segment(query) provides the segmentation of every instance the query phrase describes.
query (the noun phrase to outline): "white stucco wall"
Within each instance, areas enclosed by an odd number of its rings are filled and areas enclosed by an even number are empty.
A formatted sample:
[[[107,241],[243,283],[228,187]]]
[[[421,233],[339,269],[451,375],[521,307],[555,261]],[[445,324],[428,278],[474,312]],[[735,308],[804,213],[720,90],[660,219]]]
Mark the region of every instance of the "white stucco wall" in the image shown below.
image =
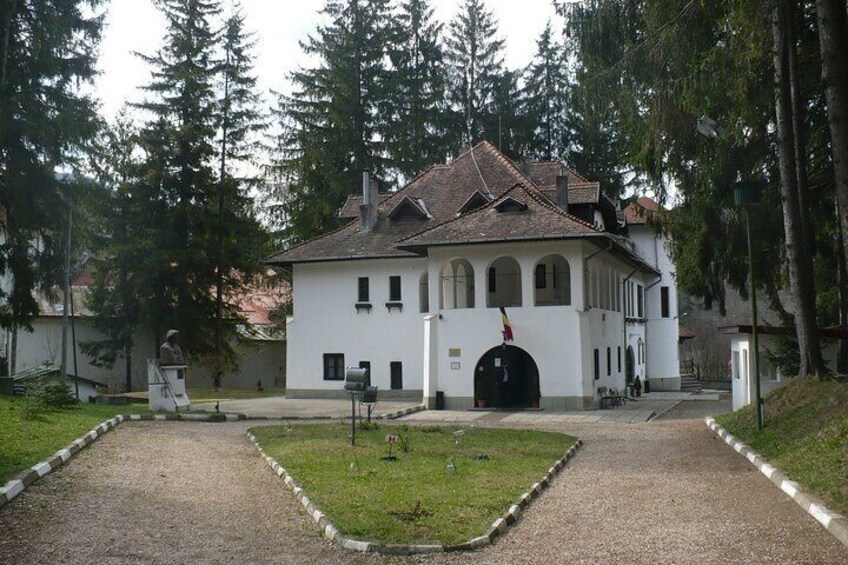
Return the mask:
[[[738,410],[754,402],[756,396],[755,389],[756,385],[754,375],[753,343],[751,334],[736,334],[731,337],[730,352],[733,411]],[[782,374],[779,368],[771,366],[768,360],[768,353],[775,347],[774,342],[775,336],[770,334],[760,334],[758,338],[760,354],[759,359],[760,385],[761,397],[763,398],[788,378]],[[821,343],[823,359],[828,368],[836,368],[839,345],[838,340],[822,338]]]
[[[371,365],[371,384],[383,390],[390,390],[390,362],[398,361],[403,363],[403,390],[421,392],[422,386],[424,315],[419,310],[419,290],[420,276],[426,269],[426,260],[422,258],[404,259],[350,261],[295,265],[293,269],[293,289],[294,311],[287,324],[288,351],[287,364],[287,394],[295,396],[301,391],[339,392],[342,388],[341,381],[323,381],[323,354],[328,353],[343,353],[345,366],[357,367],[360,361],[369,361]],[[369,277],[371,311],[356,311],[358,277]],[[402,310],[389,309],[389,276],[401,276]]]
[[[657,283],[657,277],[645,276],[645,338],[647,359],[642,378],[649,377],[655,385],[666,390],[679,390],[679,352],[677,347],[679,332],[678,294],[674,274],[674,266],[667,250],[665,238],[657,237],[651,228],[645,225],[631,225],[630,230],[630,237],[634,244],[636,252],[648,263],[661,273],[661,279]],[[668,317],[662,317],[661,304],[661,287],[668,287]]]
[[[285,342],[249,342],[235,346],[240,358],[239,372],[225,375],[223,386],[227,388],[254,388],[258,379],[262,379],[264,387],[281,383],[285,357]],[[61,354],[62,318],[41,316],[33,320],[33,333],[21,329],[18,333],[17,370],[21,371],[39,366],[45,362],[60,366]],[[94,366],[78,346],[77,351],[77,364],[79,376],[105,384],[113,390],[125,390],[125,366],[123,358],[119,357],[114,367],[109,369]],[[147,390],[147,359],[156,357],[157,351],[152,337],[141,335],[136,338],[136,346],[133,352],[132,374],[133,390]],[[107,337],[98,330],[85,318],[75,318],[76,343],[103,340]],[[212,386],[210,369],[190,361],[187,379],[189,387],[208,388]],[[67,356],[68,373],[74,372],[73,352],[71,346],[71,333],[70,328],[68,333],[69,345]]]

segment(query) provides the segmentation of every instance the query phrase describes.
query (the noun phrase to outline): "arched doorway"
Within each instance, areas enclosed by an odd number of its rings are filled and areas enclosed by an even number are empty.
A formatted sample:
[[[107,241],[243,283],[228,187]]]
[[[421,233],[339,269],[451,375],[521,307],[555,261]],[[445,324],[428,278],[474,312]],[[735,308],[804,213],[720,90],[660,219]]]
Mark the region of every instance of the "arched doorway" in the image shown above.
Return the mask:
[[[485,406],[496,408],[521,408],[537,406],[540,398],[539,374],[537,365],[529,353],[518,347],[510,345],[503,345],[492,348],[483,355],[475,366],[474,381],[475,399],[484,401]],[[507,369],[507,383],[503,382],[505,365]]]
[[[633,347],[629,345],[626,350],[625,368],[626,380],[626,384],[631,384],[634,382],[635,372],[635,363]]]

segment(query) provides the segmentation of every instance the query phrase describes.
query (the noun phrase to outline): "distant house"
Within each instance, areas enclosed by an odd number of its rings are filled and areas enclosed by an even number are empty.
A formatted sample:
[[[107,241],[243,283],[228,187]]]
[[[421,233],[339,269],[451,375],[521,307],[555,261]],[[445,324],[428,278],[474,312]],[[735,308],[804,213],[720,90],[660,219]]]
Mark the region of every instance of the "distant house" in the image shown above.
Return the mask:
[[[748,323],[719,327],[720,333],[730,336],[730,359],[733,409],[738,410],[754,402],[756,386],[754,367],[753,327]],[[758,327],[760,392],[762,398],[789,378],[796,375],[787,375],[777,366],[770,362],[768,353],[776,353],[776,338],[781,335],[788,336],[794,335],[794,328],[763,325]],[[828,369],[835,370],[841,341],[848,339],[848,331],[836,328],[819,328],[819,335],[824,362]]]
[[[282,302],[288,300],[288,288],[257,289],[233,298],[248,323],[240,329],[236,349],[240,356],[239,373],[226,375],[223,385],[229,388],[254,388],[260,379],[264,386],[283,385],[285,378],[285,335],[270,319],[270,313]],[[109,369],[93,366],[88,357],[79,350],[79,342],[106,340],[106,335],[92,325],[92,313],[85,303],[92,280],[88,273],[82,272],[72,281],[71,294],[72,299],[70,315],[73,323],[69,331],[69,346],[67,356],[68,371],[118,390],[123,390],[125,379],[124,361],[120,358],[113,368]],[[17,371],[23,371],[47,364],[61,365],[61,350],[63,305],[42,294],[38,296],[40,313],[32,322],[34,332],[29,333],[23,329],[18,330]],[[132,364],[133,390],[145,390],[147,386],[147,359],[156,357],[159,351],[152,335],[141,334],[136,336]],[[212,387],[210,369],[191,361],[186,383],[190,387]]]
[[[653,389],[679,390],[677,300],[673,269],[662,238],[647,224],[661,211],[651,199],[640,198],[623,210],[603,195],[600,186],[559,162],[513,163],[488,141],[465,150],[449,164],[432,166],[394,194],[379,194],[375,180],[363,174],[363,195],[349,198],[339,215],[349,222],[339,229],[278,253],[268,263],[292,269],[294,314],[288,319],[287,397],[341,397],[345,366],[368,367],[370,382],[397,397],[422,398],[431,408],[443,399],[446,408],[462,409],[485,403],[490,406],[580,409],[598,406],[600,387],[622,388],[637,377],[650,380]],[[507,329],[500,308],[504,308],[512,335]]]

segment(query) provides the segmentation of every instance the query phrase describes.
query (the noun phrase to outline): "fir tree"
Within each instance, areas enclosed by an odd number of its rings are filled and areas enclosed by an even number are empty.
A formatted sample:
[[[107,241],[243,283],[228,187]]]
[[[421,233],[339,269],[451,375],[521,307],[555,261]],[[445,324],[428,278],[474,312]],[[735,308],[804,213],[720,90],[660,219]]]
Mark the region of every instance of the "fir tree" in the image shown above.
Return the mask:
[[[213,382],[219,387],[223,370],[237,365],[231,350],[226,344],[233,335],[232,321],[238,319],[237,306],[232,303],[233,293],[256,282],[256,277],[261,273],[262,259],[266,253],[267,236],[256,218],[253,203],[247,192],[253,182],[240,171],[247,169],[258,148],[257,135],[264,127],[264,117],[259,108],[260,100],[256,87],[256,79],[252,73],[253,60],[252,49],[254,42],[244,29],[244,16],[238,3],[225,23],[222,36],[222,57],[219,81],[219,96],[217,116],[219,170],[215,232],[216,263],[215,268],[215,321],[214,352],[210,359],[213,370]]]
[[[504,40],[498,37],[497,23],[492,13],[486,9],[482,0],[465,0],[454,19],[450,22],[446,42],[445,58],[448,63],[449,97],[453,114],[453,132],[455,150],[464,143],[471,144],[481,140],[484,133],[484,121],[490,112],[499,78],[503,73],[503,60]]]
[[[565,50],[553,36],[550,21],[537,41],[537,50],[533,60],[524,71],[524,86],[522,90],[523,110],[532,126],[521,146],[522,152],[535,159],[542,160],[562,159],[566,157],[569,137],[566,124],[568,89],[568,78],[566,66]]]
[[[444,161],[448,153],[445,140],[445,76],[441,44],[442,24],[434,20],[433,9],[427,0],[406,0],[400,4],[395,21],[389,54],[393,67],[388,85],[387,102],[384,110],[391,116],[386,129],[386,150],[392,162],[406,180],[414,176],[431,164]]]
[[[144,88],[154,97],[137,105],[152,116],[141,132],[142,140],[151,145],[164,142],[162,178],[157,197],[167,204],[167,217],[157,219],[163,238],[155,271],[159,274],[163,291],[156,309],[161,316],[155,322],[156,342],[169,327],[179,328],[185,348],[196,353],[208,352],[210,329],[206,323],[213,311],[209,291],[214,285],[215,252],[207,233],[212,220],[216,175],[211,163],[216,153],[214,144],[217,104],[214,90],[217,68],[215,55],[218,39],[212,22],[220,13],[218,2],[210,0],[160,0],[159,5],[167,21],[165,44],[155,56],[141,56],[154,68],[152,82]]]
[[[330,23],[321,27],[300,46],[307,55],[318,57],[319,63],[315,68],[298,70],[290,75],[295,89],[293,96],[281,96],[277,113],[282,132],[277,141],[277,153],[270,180],[280,204],[274,211],[278,221],[283,223],[283,239],[289,242],[299,241],[334,228],[338,221],[336,215],[347,196],[359,191],[361,172],[368,171],[380,175],[388,169],[383,144],[387,117],[383,111],[386,98],[386,51],[390,22],[388,0],[329,0],[322,11]]]
[[[94,99],[80,93],[78,84],[90,82],[94,76],[98,45],[102,27],[102,15],[85,15],[102,4],[99,0],[57,0],[50,2],[36,2],[32,0],[15,0],[0,3],[0,221],[4,242],[0,249],[0,276],[9,275],[10,285],[0,288],[0,325],[7,328],[26,326],[39,309],[33,295],[33,288],[51,286],[56,273],[60,272],[58,259],[61,228],[67,204],[62,202],[55,169],[73,165],[85,143],[95,134],[97,127]]]

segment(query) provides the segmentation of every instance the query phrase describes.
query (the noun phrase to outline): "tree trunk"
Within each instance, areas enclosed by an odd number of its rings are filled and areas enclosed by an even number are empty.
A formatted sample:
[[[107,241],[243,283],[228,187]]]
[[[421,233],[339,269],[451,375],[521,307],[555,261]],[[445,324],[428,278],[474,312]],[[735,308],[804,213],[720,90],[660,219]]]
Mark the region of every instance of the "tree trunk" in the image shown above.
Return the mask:
[[[799,376],[823,376],[824,370],[817,330],[815,297],[812,274],[812,259],[805,249],[802,227],[802,215],[809,213],[799,205],[795,151],[791,89],[789,70],[789,53],[790,45],[787,30],[788,26],[789,4],[788,0],[779,0],[774,8],[772,20],[776,119],[778,139],[778,155],[780,175],[780,188],[783,211],[786,250],[790,282],[790,289],[795,308],[795,323],[800,355],[800,367]]]
[[[848,51],[848,17],[845,0],[817,0],[816,4],[822,68],[822,77],[827,105],[828,122],[830,131],[832,158],[837,197],[843,252],[848,255],[848,195],[848,66],[843,59]]]
[[[837,239],[838,255],[838,267],[839,309],[839,328],[844,331],[848,330],[848,266],[844,246],[844,235],[840,223],[837,222],[838,235]],[[843,339],[838,341],[840,345],[838,354],[836,371],[841,374],[848,372],[848,340]],[[835,205],[836,212],[838,217],[838,205]]]

